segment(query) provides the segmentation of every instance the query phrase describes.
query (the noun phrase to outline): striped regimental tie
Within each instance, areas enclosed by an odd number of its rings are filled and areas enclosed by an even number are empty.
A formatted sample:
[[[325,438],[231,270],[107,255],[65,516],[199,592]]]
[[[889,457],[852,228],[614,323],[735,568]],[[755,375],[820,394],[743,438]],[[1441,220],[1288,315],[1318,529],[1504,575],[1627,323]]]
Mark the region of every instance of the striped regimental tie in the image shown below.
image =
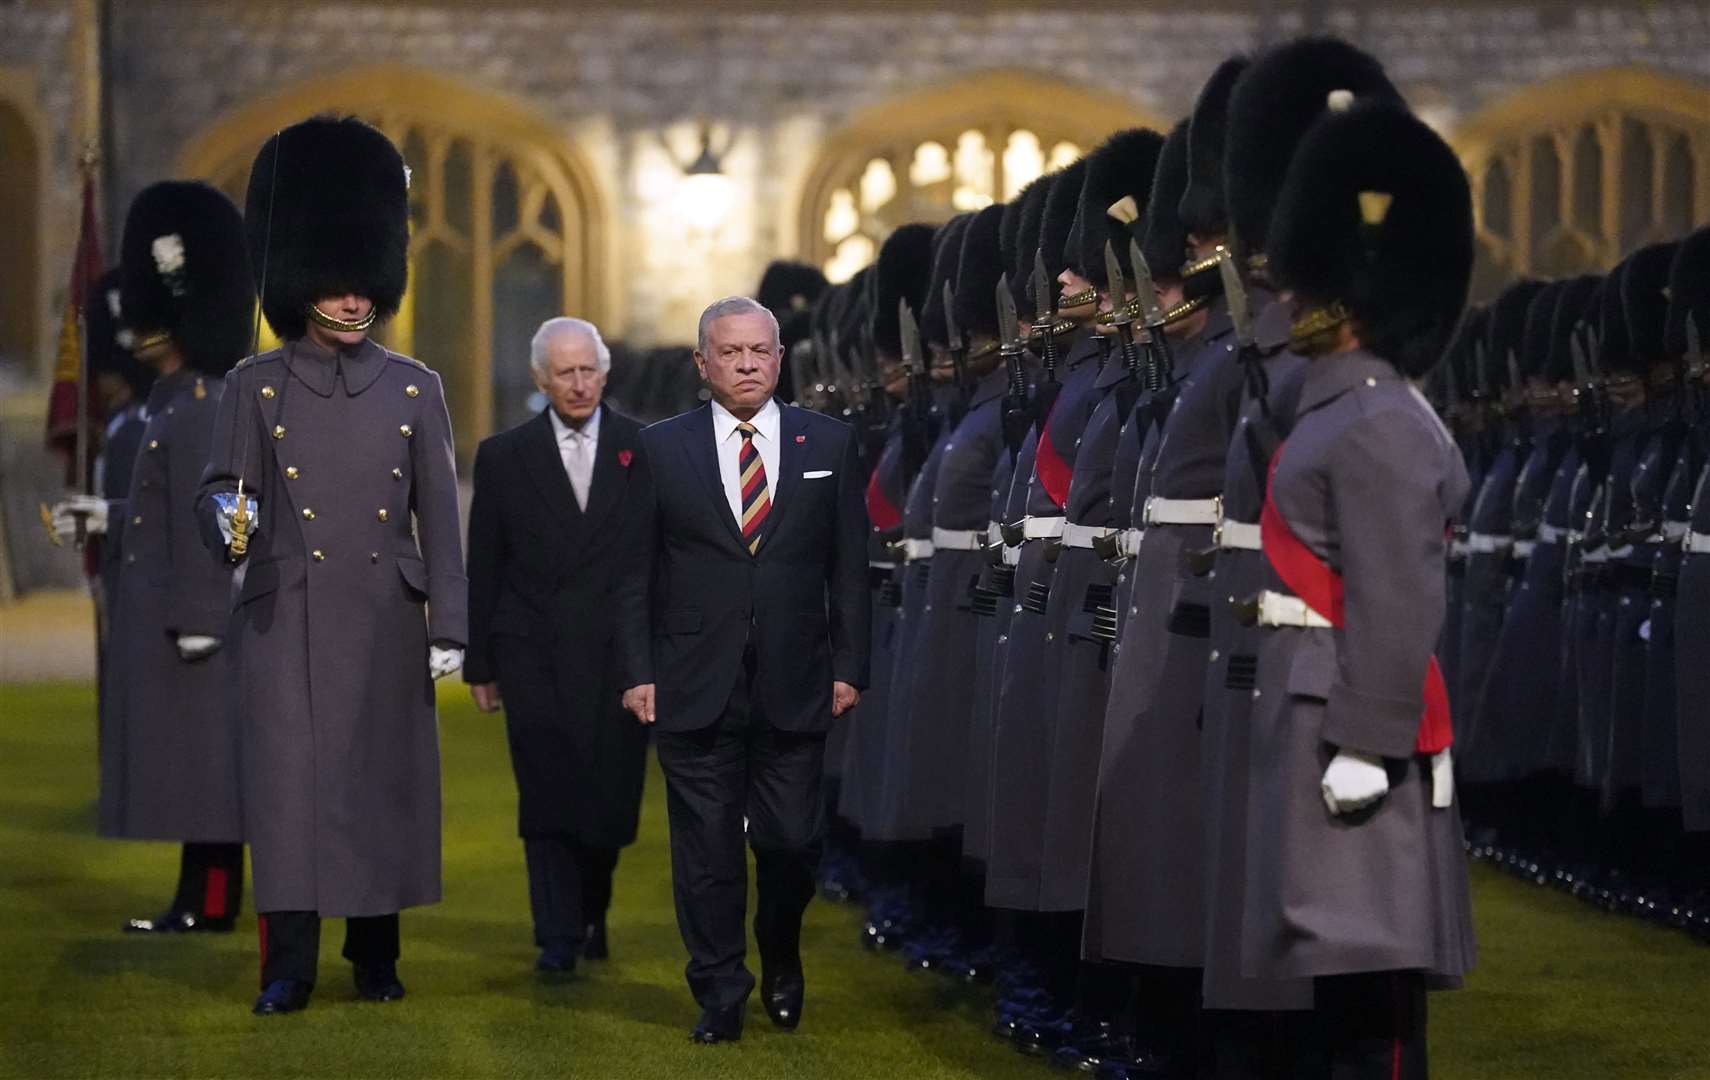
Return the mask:
[[[742,437],[738,458],[742,509],[740,524],[743,538],[751,554],[756,552],[760,542],[762,529],[771,506],[766,473],[759,451],[753,440],[757,430],[752,424],[741,423],[736,426]]]

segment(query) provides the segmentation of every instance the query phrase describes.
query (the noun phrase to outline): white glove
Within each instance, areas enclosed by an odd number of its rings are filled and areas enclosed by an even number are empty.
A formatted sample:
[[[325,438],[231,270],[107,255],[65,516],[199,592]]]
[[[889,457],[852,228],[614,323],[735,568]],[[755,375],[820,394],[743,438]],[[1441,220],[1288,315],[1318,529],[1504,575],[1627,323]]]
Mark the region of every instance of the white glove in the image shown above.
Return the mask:
[[[51,510],[52,528],[57,535],[64,539],[72,539],[76,534],[76,522],[79,515],[85,519],[85,532],[89,535],[105,534],[108,528],[109,504],[105,498],[91,495],[74,495],[56,504]]]
[[[1342,815],[1370,806],[1387,794],[1390,786],[1382,757],[1344,749],[1339,751],[1326,768],[1321,781],[1321,792],[1326,806],[1332,815]]]
[[[431,676],[435,681],[459,669],[462,665],[465,651],[460,648],[451,648],[434,645],[430,645],[428,662]]]
[[[214,496],[216,507],[216,521],[221,533],[223,541],[229,546],[233,535],[231,520],[237,509],[237,496],[233,493],[219,493]],[[259,529],[258,504],[254,497],[245,495],[244,500],[249,518],[248,535],[253,536]]]
[[[221,639],[205,635],[184,634],[176,637],[176,645],[181,658],[186,661],[193,661],[205,658],[218,650],[221,645]]]

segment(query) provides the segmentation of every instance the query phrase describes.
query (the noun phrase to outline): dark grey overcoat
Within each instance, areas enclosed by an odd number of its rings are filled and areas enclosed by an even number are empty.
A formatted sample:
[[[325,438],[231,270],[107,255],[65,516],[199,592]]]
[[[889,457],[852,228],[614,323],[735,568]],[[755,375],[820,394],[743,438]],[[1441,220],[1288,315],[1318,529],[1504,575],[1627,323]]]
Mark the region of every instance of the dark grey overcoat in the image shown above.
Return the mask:
[[[1440,980],[1457,980],[1476,959],[1459,808],[1433,808],[1429,759],[1415,752],[1426,673],[1444,623],[1444,529],[1463,502],[1470,483],[1455,444],[1418,391],[1382,359],[1357,350],[1316,358],[1308,365],[1294,424],[1275,464],[1269,495],[1294,536],[1344,579],[1345,629],[1274,628],[1263,631],[1253,712],[1243,972],[1254,977],[1307,977],[1390,970],[1420,970]],[[1319,792],[1323,772],[1338,747],[1383,756],[1389,763],[1391,790],[1376,806],[1356,815],[1331,815]],[[1288,591],[1268,566],[1266,588]]]
[[[260,528],[250,543],[233,623],[246,837],[250,841],[257,911],[314,910],[325,916],[373,916],[439,900],[441,893],[441,803],[437,716],[427,661],[430,642],[465,645],[467,589],[461,549],[453,443],[440,378],[422,364],[368,341],[334,355],[299,339],[243,363],[230,375],[198,504],[211,545],[224,549],[211,529],[213,495],[235,490],[239,477],[259,501]]]
[[[131,474],[128,498],[111,503],[109,551],[116,563],[110,613],[100,745],[99,831],[103,836],[193,842],[237,842],[243,838],[238,761],[238,722],[230,692],[230,643],[205,658],[186,662],[175,647],[180,634],[227,639],[232,569],[204,547],[193,507],[225,382],[185,368],[155,381],[148,398],[148,418]]]

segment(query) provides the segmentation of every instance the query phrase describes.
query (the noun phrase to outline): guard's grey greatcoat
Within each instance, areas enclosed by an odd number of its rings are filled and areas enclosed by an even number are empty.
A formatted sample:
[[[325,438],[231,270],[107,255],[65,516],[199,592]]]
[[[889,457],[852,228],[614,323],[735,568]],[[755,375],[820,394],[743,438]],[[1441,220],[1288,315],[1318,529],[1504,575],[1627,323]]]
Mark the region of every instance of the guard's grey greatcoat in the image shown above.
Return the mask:
[[[1263,585],[1264,564],[1261,552],[1235,548],[1219,549],[1211,575],[1210,644],[1201,715],[1200,795],[1204,830],[1204,922],[1202,998],[1207,1008],[1245,1010],[1301,1010],[1314,1004],[1310,980],[1245,978],[1241,970],[1241,943],[1248,879],[1247,859],[1253,696],[1258,647],[1266,630],[1241,626],[1235,619],[1231,602],[1248,597]],[[1255,290],[1255,344],[1260,353],[1269,392],[1263,408],[1249,383],[1225,456],[1222,489],[1224,518],[1257,526],[1263,501],[1263,445],[1258,430],[1287,434],[1306,371],[1306,360],[1284,349],[1291,307]]]
[[[1553,672],[1560,632],[1566,498],[1574,473],[1562,473],[1562,464],[1571,454],[1571,437],[1559,419],[1534,421],[1531,448],[1517,478],[1511,521],[1518,578],[1507,591],[1507,605],[1491,652],[1488,677],[1472,728],[1484,733],[1478,752],[1480,772],[1496,780],[1520,780],[1544,770],[1556,699],[1556,679],[1538,677],[1540,658],[1545,671]],[[1450,701],[1457,724],[1469,711],[1460,701]],[[1457,766],[1465,759],[1465,752],[1457,753]]]
[[[1462,504],[1469,482],[1456,447],[1421,395],[1386,362],[1357,349],[1314,359],[1307,368],[1295,421],[1275,467],[1269,494],[1292,534],[1345,580],[1345,629],[1264,628],[1254,706],[1248,856],[1249,881],[1243,942],[1243,973],[1259,977],[1297,977],[1415,969],[1448,982],[1458,979],[1476,959],[1463,840],[1457,807],[1433,808],[1429,759],[1415,753],[1428,662],[1439,640],[1444,610],[1444,527]],[[1337,746],[1388,759],[1392,789],[1375,807],[1359,815],[1332,816],[1319,792],[1322,775]],[[1267,588],[1287,592],[1280,579],[1267,567]]]
[[[330,354],[304,339],[246,361],[229,376],[198,506],[214,547],[212,494],[235,491],[239,475],[259,503],[260,528],[251,539],[233,625],[238,664],[236,706],[241,724],[245,835],[251,846],[257,911],[308,910],[330,917],[382,915],[441,898],[441,802],[437,718],[427,661],[430,642],[465,645],[467,589],[460,541],[452,435],[440,380],[429,368],[369,341]]]
[[[1090,636],[1097,607],[1110,607],[1118,571],[1093,548],[1065,547],[1059,554],[1049,602],[1051,623],[1063,625],[1057,654],[1058,688],[1049,743],[1040,766],[1047,783],[1041,850],[1040,910],[1079,911],[1085,906],[1093,805],[1111,652],[1110,644]],[[1130,401],[1136,380],[1118,353],[1112,353],[1095,383],[1095,391],[1103,394],[1082,432],[1065,510],[1066,521],[1092,529],[1111,526],[1111,477],[1115,449],[1125,418],[1121,405]]]
[[[129,496],[110,504],[111,550],[118,572],[112,594],[100,744],[99,831],[103,836],[195,842],[237,842],[244,838],[238,764],[238,718],[231,694],[231,644],[228,631],[232,569],[204,547],[193,507],[225,381],[185,368],[156,380],[148,396],[146,426],[130,477]],[[183,661],[175,644],[179,635],[203,635],[223,640],[222,648],[203,660]]]
[[[1497,450],[1483,476],[1467,518],[1470,545],[1464,564],[1459,612],[1458,659],[1455,668],[1458,682],[1448,687],[1456,719],[1457,769],[1462,780],[1473,784],[1498,779],[1498,755],[1488,742],[1500,740],[1508,718],[1494,717],[1488,731],[1482,722],[1481,704],[1488,679],[1495,670],[1491,661],[1506,611],[1509,588],[1507,565],[1512,549],[1514,491],[1531,447],[1518,423],[1505,420]]]
[[[1682,806],[1677,708],[1676,620],[1677,585],[1684,552],[1682,540],[1690,530],[1691,500],[1703,458],[1694,434],[1690,429],[1681,431],[1674,462],[1662,497],[1660,530],[1663,535],[1653,558],[1646,641],[1646,676],[1641,743],[1643,804],[1652,809],[1678,809]]]
[[[988,550],[976,596],[975,662],[972,692],[973,702],[964,793],[963,856],[982,865],[988,860],[991,848],[990,817],[992,794],[990,789],[996,702],[1002,652],[1013,610],[1013,568],[992,563],[993,553]],[[995,538],[994,526],[1000,525],[1005,516],[1017,456],[1004,447],[992,472],[988,547],[1002,542]],[[999,405],[1000,418],[1008,403]]]
[[[1571,471],[1571,482],[1567,483],[1563,513],[1565,543],[1563,582],[1564,597],[1560,619],[1557,670],[1558,695],[1555,707],[1555,721],[1549,740],[1548,758],[1551,770],[1576,781],[1583,756],[1579,724],[1579,691],[1577,666],[1579,662],[1579,610],[1587,595],[1583,572],[1583,531],[1600,483],[1585,455],[1593,439],[1581,435],[1563,465],[1563,471]],[[1546,510],[1546,521],[1555,522],[1555,491]]]
[[[997,690],[993,745],[991,826],[994,843],[988,866],[987,904],[1019,910],[1039,910],[1040,850],[1043,833],[1046,781],[1040,766],[1051,737],[1058,671],[1047,651],[1062,628],[1050,625],[1048,599],[1056,567],[1047,557],[1047,540],[1033,539],[1022,545],[1016,570],[1014,598]],[[1096,402],[1095,385],[1103,343],[1087,334],[1067,351],[1061,387],[1048,417],[1039,423],[1031,468],[1025,472],[1018,466],[1011,486],[1024,488],[1027,518],[1061,518],[1080,434]]]
[[[1209,653],[1211,582],[1185,572],[1183,554],[1210,546],[1211,526],[1147,523],[1147,499],[1212,500],[1221,495],[1227,448],[1243,395],[1244,377],[1226,309],[1219,303],[1199,337],[1177,349],[1178,387],[1156,436],[1156,451],[1139,474],[1131,512],[1137,527],[1146,528],[1138,555],[1128,568],[1132,591],[1103,716],[1084,947],[1089,957],[1177,967],[1201,966],[1204,911],[1200,774],[1203,679]]]
[[[913,813],[919,803],[908,796],[912,784],[944,782],[936,769],[927,777],[912,775],[909,766],[913,723],[910,693],[911,673],[922,659],[916,648],[927,602],[931,555],[901,562],[896,572],[902,583],[902,601],[898,615],[887,705],[885,742],[878,813],[866,832],[870,838],[888,841],[909,841],[929,839],[933,826]],[[952,432],[945,423],[910,486],[904,512],[902,536],[908,540],[930,542],[938,467]]]
[[[877,825],[883,786],[886,726],[899,613],[900,584],[893,579],[900,575],[887,545],[901,537],[901,507],[907,496],[901,475],[903,436],[900,420],[895,417],[870,474],[866,500],[869,519],[869,582],[873,595],[872,642],[870,656],[871,682],[854,711],[840,721],[849,726],[838,811],[866,834]]]
[[[1710,552],[1683,554],[1679,575],[1674,632],[1676,655],[1681,658],[1676,674],[1678,738],[1683,823],[1688,832],[1710,831],[1710,710],[1705,703],[1710,700],[1710,664],[1703,661],[1710,656]],[[1693,488],[1691,531],[1699,536],[1710,536],[1710,460],[1699,469]],[[1694,434],[1699,441],[1701,460],[1710,456],[1710,435],[1701,423]]]
[[[926,584],[925,596],[908,663],[897,668],[906,678],[908,728],[904,753],[898,769],[902,792],[899,819],[903,828],[941,829],[965,825],[968,772],[960,765],[969,759],[974,700],[969,691],[975,672],[976,621],[971,608],[972,590],[987,559],[981,550],[934,549]],[[991,476],[1004,446],[1001,426],[1007,373],[1001,366],[982,377],[973,388],[963,420],[943,439],[932,487],[931,524],[934,530],[975,531],[984,536],[989,522]]]

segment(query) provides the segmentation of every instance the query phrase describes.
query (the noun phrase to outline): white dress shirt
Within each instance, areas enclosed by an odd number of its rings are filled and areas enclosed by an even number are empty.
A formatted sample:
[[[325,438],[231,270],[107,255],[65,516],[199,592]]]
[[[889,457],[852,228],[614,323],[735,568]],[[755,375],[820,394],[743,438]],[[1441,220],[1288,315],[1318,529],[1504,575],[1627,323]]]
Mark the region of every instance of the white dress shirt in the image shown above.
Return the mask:
[[[742,518],[742,496],[738,460],[742,438],[736,427],[742,422],[716,401],[711,403],[712,419],[720,478],[734,519],[740,524]],[[780,431],[781,413],[776,400],[770,398],[749,422],[757,430],[753,441],[759,452],[766,477],[768,495],[775,507],[780,464]]]
[[[597,446],[602,406],[598,407],[579,430],[565,423],[549,405],[548,410],[560,456],[579,508],[586,510]]]

